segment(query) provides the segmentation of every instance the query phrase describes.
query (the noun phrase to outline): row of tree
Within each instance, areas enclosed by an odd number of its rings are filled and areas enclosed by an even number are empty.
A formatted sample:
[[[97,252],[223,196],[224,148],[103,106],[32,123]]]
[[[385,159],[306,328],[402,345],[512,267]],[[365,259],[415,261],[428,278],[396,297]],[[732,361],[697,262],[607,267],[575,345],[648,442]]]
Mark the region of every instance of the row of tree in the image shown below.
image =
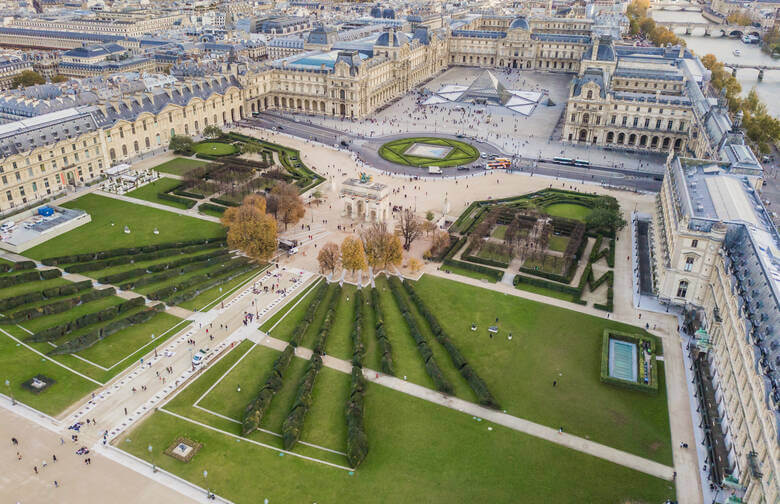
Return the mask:
[[[649,0],[633,0],[628,7],[626,13],[630,23],[629,32],[633,35],[641,34],[657,46],[664,46],[668,44],[686,46],[685,41],[680,38],[670,30],[662,26],[658,26],[652,18],[648,14]]]
[[[369,266],[375,269],[386,269],[391,265],[400,265],[403,259],[402,244],[399,236],[390,232],[385,223],[375,223],[357,236],[346,236],[340,246],[333,242],[329,242],[322,246],[318,255],[318,260],[321,272],[332,272],[341,267],[352,272],[365,270]]]
[[[780,121],[769,114],[765,105],[760,99],[755,88],[751,89],[747,96],[743,98],[739,96],[742,90],[740,83],[736,79],[713,54],[707,54],[700,59],[707,69],[711,71],[711,84],[714,89],[724,93],[728,103],[729,110],[733,115],[742,110],[743,116],[742,127],[747,137],[755,149],[764,154],[769,154],[772,144],[780,140]]]

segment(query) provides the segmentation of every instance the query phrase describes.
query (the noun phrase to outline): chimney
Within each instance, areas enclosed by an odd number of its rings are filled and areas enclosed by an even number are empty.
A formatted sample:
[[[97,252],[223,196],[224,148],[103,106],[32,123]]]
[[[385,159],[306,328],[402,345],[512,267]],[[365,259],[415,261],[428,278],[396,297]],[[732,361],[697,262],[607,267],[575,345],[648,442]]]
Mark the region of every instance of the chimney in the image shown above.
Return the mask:
[[[597,54],[598,56],[599,40],[600,37],[596,36],[593,40],[592,59],[594,61],[598,60]]]

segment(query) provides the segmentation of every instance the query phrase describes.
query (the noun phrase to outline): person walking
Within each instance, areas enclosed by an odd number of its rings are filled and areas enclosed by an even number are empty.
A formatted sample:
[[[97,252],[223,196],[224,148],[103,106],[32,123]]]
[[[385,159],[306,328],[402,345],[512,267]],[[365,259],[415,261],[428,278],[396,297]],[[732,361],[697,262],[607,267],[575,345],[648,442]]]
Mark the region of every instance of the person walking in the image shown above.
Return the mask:
[[[57,480],[54,480],[54,484],[55,488],[58,488],[59,484]]]
[[[13,446],[18,446],[18,440],[14,437],[12,437],[11,440]]]
[[[52,455],[53,463],[56,463],[57,461],[57,459],[56,454],[54,454]]]
[[[38,470],[37,466],[34,466],[33,471],[34,469],[34,473],[37,475],[38,474]]]

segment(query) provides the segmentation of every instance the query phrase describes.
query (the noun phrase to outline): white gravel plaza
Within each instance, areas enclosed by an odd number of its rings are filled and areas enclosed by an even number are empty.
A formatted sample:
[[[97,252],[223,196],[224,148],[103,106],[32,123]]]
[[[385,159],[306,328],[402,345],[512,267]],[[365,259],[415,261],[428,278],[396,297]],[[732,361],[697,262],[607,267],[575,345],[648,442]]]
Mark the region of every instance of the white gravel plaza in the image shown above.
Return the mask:
[[[444,159],[453,149],[452,147],[425,143],[420,143],[418,142],[411,145],[404,153],[406,155],[437,159]]]
[[[529,117],[503,106],[452,102],[428,105],[422,105],[430,93],[439,93],[443,88],[462,90],[474,81],[486,69],[471,67],[452,67],[422,86],[427,93],[411,92],[366,119],[354,120],[318,116],[284,115],[298,122],[307,122],[370,138],[410,133],[461,135],[492,144],[507,154],[533,158],[550,158],[563,155],[588,160],[594,163],[634,169],[646,164],[663,165],[663,157],[644,154],[605,150],[584,145],[563,144],[560,140],[560,133],[572,75],[504,69],[490,69],[506,89],[525,90],[529,97],[546,92],[553,105],[548,106],[543,98]]]

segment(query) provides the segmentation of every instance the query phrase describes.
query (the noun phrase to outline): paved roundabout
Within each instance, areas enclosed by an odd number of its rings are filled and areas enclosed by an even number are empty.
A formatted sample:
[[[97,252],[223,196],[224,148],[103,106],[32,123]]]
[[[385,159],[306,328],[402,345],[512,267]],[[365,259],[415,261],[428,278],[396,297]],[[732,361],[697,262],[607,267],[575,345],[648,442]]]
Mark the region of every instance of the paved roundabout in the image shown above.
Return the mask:
[[[378,153],[382,158],[392,163],[409,166],[420,167],[434,166],[443,167],[449,167],[469,164],[480,158],[480,153],[474,146],[462,141],[448,138],[432,137],[409,137],[392,140],[384,144],[379,148]]]

